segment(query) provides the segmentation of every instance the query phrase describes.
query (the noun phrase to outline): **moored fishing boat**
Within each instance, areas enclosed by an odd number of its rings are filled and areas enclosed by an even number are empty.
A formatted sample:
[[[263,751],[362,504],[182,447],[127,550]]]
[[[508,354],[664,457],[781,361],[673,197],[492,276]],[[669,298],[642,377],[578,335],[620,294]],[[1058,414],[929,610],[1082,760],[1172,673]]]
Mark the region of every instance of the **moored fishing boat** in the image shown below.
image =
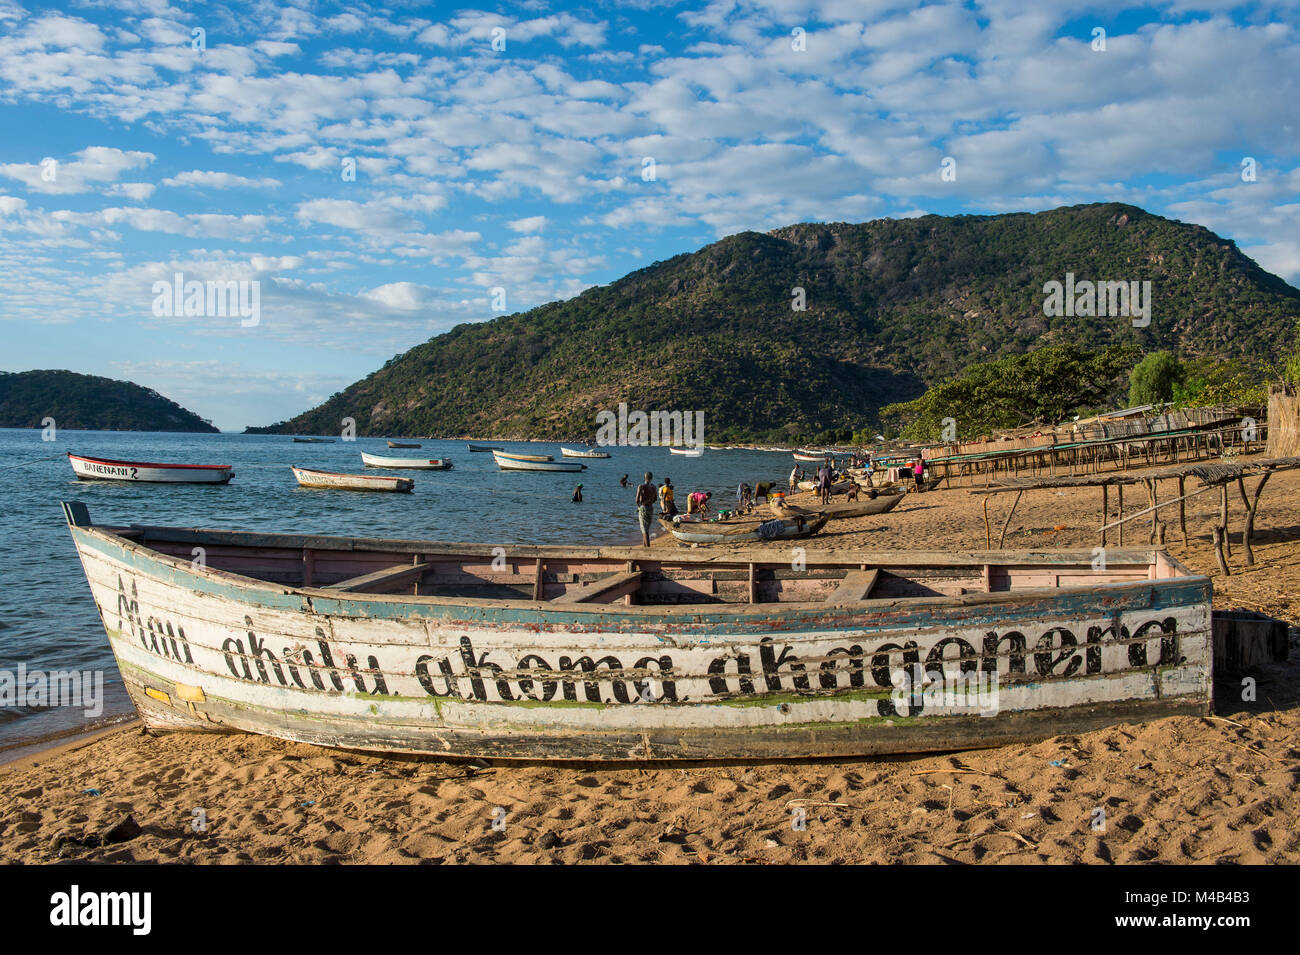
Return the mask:
[[[362,463],[367,467],[395,469],[448,470],[452,468],[452,462],[447,459],[426,459],[399,457],[377,455],[361,452]]]
[[[716,554],[624,548],[509,547],[431,542],[92,524],[84,503],[66,503],[65,516],[127,691],[150,730],[245,731],[313,744],[370,751],[529,759],[627,760],[826,757],[987,747],[1178,714],[1206,715],[1212,706],[1210,582],[1157,549],[1110,549],[1100,570],[1091,551],[935,553],[806,551],[797,562],[769,549]]]
[[[294,443],[334,443],[335,439],[315,437],[295,437],[292,439]]]
[[[77,478],[81,480],[96,480],[153,483],[222,484],[230,481],[234,474],[232,465],[185,464],[144,462],[94,458],[69,452],[67,456]]]
[[[601,450],[588,448],[586,449],[575,449],[563,446],[561,448],[562,456],[573,458],[605,459],[610,458],[610,454]]]
[[[512,461],[525,462],[550,462],[554,460],[552,455],[541,455],[517,453],[500,451],[493,451],[494,458],[504,458]]]
[[[468,451],[473,452],[485,452],[500,451],[504,449],[502,447],[467,444]]]
[[[697,457],[703,454],[703,448],[676,448],[670,447],[669,452],[674,455]]]
[[[844,503],[823,505],[811,504],[804,506],[770,502],[768,507],[775,516],[785,518],[823,514],[830,520],[844,519],[888,512],[898,506],[905,497],[901,494],[881,494],[874,498]]]
[[[375,475],[360,475],[321,471],[290,466],[299,486],[310,488],[381,492],[409,492],[413,490],[414,480],[409,478]]]
[[[793,454],[793,460],[804,462],[822,462],[830,455],[818,454],[813,452],[803,451],[795,451]]]
[[[499,469],[503,470],[549,472],[578,472],[585,469],[587,465],[577,462],[555,462],[548,456],[513,455],[500,452],[493,452],[494,459]]]
[[[386,443],[389,448],[394,449],[404,448],[411,449],[422,447],[421,443],[397,442],[399,441],[388,440]]]
[[[800,514],[787,518],[737,518],[715,521],[672,521],[660,518],[660,525],[680,542],[701,544],[738,543],[799,538],[815,535],[827,522],[827,517],[821,514],[805,515]]]

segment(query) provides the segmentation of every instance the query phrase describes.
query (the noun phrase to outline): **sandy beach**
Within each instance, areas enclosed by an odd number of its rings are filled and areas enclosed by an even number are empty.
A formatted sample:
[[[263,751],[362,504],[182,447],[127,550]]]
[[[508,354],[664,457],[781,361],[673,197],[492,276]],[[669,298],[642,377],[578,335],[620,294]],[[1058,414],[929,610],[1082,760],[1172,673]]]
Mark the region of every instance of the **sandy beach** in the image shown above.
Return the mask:
[[[9,862],[97,861],[362,863],[529,862],[789,863],[796,862],[1294,863],[1300,860],[1296,787],[1300,774],[1300,667],[1293,628],[1291,661],[1254,670],[1258,699],[1241,702],[1240,678],[1219,684],[1216,716],[1172,718],[987,750],[909,758],[751,765],[624,767],[486,764],[381,758],[244,735],[145,735],[138,724],[36,754],[0,768],[0,861]],[[1216,609],[1252,609],[1300,624],[1300,474],[1274,476],[1264,495],[1256,530],[1254,567],[1247,568],[1237,547],[1226,579],[1217,569],[1208,534],[1218,498],[1210,494],[1189,501],[1187,546],[1174,522],[1166,548],[1191,567],[1213,577]],[[982,550],[985,542],[984,498],[960,488],[912,496],[890,514],[831,523],[808,549]],[[1101,491],[1092,488],[1026,493],[1007,532],[1008,549],[1096,546]],[[987,503],[995,541],[1011,498],[996,494]],[[1150,526],[1140,518],[1126,528],[1125,545],[1145,547]],[[1234,500],[1233,541],[1239,540],[1240,504]]]

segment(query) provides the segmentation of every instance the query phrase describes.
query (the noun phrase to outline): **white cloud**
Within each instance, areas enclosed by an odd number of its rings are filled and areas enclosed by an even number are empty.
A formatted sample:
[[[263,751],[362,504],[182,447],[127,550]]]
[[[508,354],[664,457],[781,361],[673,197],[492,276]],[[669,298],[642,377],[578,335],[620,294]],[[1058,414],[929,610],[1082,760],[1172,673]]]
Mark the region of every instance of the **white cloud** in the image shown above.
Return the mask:
[[[538,215],[511,221],[507,223],[507,227],[513,231],[525,234],[541,232],[545,227],[548,221],[546,216],[542,215]]]
[[[149,165],[156,157],[152,153],[118,149],[114,147],[92,146],[74,154],[75,159],[61,161],[55,157],[48,157],[36,163],[16,163],[0,164],[0,177],[21,181],[31,191],[48,194],[69,194],[91,191],[97,184],[113,182],[125,173]]]
[[[269,177],[254,179],[220,171],[205,171],[196,169],[163,179],[162,184],[168,186],[192,186],[211,189],[257,189],[274,188],[281,185],[280,181]]]

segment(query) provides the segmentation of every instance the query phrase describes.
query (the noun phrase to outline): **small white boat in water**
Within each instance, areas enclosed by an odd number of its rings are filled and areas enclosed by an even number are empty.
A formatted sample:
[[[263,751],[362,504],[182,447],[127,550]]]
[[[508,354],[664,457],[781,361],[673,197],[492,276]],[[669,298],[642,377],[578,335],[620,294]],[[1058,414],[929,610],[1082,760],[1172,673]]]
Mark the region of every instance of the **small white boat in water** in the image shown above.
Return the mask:
[[[380,492],[409,492],[413,490],[415,480],[408,478],[373,475],[360,475],[321,471],[290,466],[299,485],[308,488]]]
[[[601,450],[593,449],[582,449],[580,450],[562,446],[561,448],[562,456],[573,458],[604,459],[610,458],[610,454]]]
[[[449,459],[425,459],[376,455],[362,452],[361,456],[365,467],[404,469],[445,470],[451,469],[452,465]]]
[[[83,480],[104,480],[149,483],[223,484],[229,482],[234,473],[232,465],[206,465],[141,462],[110,459],[100,459],[68,453],[68,458],[78,479]]]
[[[539,456],[513,455],[501,452],[493,452],[494,459],[501,470],[560,472],[577,472],[585,469],[586,465],[576,462],[556,462],[552,460],[538,460]]]
[[[696,457],[703,455],[703,448],[674,448],[670,447],[669,452],[674,455]]]

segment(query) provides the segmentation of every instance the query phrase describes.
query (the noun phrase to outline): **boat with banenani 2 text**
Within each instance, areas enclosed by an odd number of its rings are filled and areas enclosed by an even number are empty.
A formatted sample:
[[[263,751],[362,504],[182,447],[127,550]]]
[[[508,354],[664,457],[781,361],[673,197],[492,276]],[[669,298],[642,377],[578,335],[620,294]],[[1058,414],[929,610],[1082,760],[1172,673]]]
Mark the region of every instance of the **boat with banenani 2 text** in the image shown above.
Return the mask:
[[[160,463],[94,458],[69,452],[67,456],[77,478],[83,480],[115,481],[151,483],[223,484],[229,482],[234,475],[233,465]]]
[[[67,523],[126,689],[146,726],[153,731],[246,731],[310,744],[367,751],[508,759],[609,760],[776,759],[955,750],[1029,741],[1178,714],[1204,715],[1212,711],[1211,581],[1157,549],[1109,549],[1101,566],[1091,551],[942,553],[874,551],[788,553],[743,547],[724,554],[631,547],[508,547],[365,538],[93,523],[84,503],[63,504]]]

